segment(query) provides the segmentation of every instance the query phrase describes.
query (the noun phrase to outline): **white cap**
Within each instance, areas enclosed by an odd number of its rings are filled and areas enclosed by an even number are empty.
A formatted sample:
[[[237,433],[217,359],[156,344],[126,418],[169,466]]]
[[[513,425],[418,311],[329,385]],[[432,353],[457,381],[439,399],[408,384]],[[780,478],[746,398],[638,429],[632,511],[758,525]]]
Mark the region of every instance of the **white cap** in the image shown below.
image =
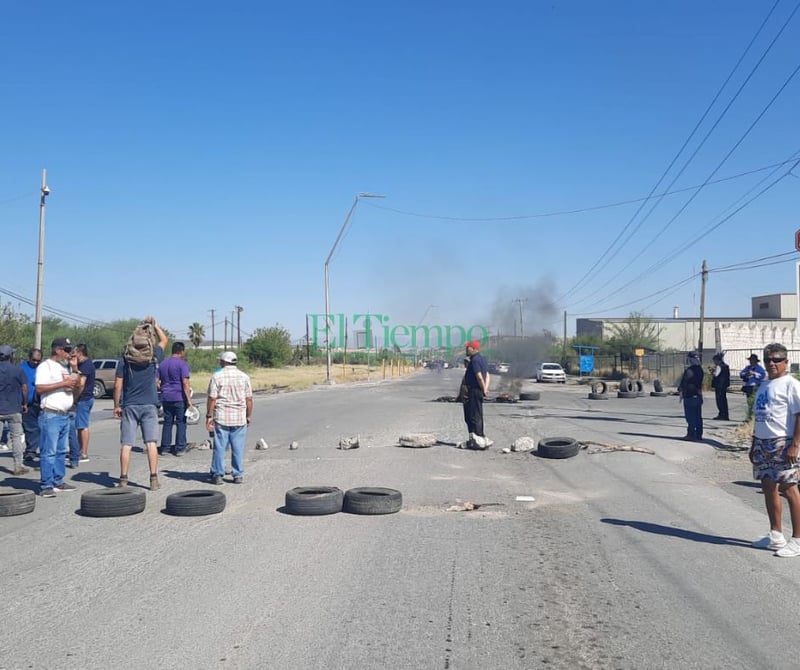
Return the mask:
[[[237,356],[235,352],[229,351],[224,351],[219,356],[220,361],[232,364],[236,364],[237,360]]]

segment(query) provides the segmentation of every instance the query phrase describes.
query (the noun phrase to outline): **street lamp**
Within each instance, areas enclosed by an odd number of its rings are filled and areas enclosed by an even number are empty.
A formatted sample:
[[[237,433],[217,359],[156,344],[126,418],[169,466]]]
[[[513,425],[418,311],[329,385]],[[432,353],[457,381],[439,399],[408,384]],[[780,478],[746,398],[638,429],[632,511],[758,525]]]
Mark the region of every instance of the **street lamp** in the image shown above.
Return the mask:
[[[42,343],[42,302],[43,286],[44,264],[45,238],[45,213],[46,197],[50,194],[50,190],[46,183],[46,169],[42,169],[42,179],[40,205],[39,216],[39,238],[38,257],[37,280],[35,307],[35,333],[34,348],[41,349]]]
[[[368,193],[362,193],[357,194],[340,230],[331,250],[326,259],[324,265],[325,295],[326,348],[326,384],[332,384],[331,373],[331,330],[329,296],[329,265],[333,255],[346,230],[351,217],[360,199],[365,198],[385,198],[385,195]]]

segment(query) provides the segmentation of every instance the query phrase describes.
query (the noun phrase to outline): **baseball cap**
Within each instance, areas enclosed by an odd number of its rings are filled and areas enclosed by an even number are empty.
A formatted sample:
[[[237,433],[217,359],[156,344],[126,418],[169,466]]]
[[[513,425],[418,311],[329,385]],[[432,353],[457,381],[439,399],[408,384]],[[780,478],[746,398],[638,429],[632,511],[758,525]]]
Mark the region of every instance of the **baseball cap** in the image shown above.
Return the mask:
[[[748,357],[748,360],[755,360],[757,363],[759,360],[759,358],[757,354],[753,353]]]
[[[11,357],[15,351],[15,349],[8,345],[0,345],[0,356],[7,357]]]
[[[473,340],[471,341],[470,341],[465,344],[465,348],[471,348],[476,351],[480,351],[480,341],[478,340]]]
[[[237,361],[237,356],[235,352],[229,351],[224,351],[219,356],[219,360],[228,363],[235,364]]]
[[[51,348],[61,348],[66,351],[70,351],[73,346],[71,342],[68,338],[55,338],[51,344]]]

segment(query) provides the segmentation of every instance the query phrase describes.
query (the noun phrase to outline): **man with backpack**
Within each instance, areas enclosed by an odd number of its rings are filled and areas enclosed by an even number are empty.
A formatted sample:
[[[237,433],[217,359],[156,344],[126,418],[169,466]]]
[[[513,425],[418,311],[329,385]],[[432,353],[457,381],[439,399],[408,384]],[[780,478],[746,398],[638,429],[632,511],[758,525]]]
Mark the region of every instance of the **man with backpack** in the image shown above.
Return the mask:
[[[114,388],[114,416],[121,419],[121,441],[119,487],[127,487],[131,451],[138,427],[141,431],[147,454],[150,471],[150,491],[159,489],[157,442],[159,438],[157,405],[159,401],[157,387],[158,363],[162,360],[168,337],[152,316],[148,316],[134,331],[117,366]]]

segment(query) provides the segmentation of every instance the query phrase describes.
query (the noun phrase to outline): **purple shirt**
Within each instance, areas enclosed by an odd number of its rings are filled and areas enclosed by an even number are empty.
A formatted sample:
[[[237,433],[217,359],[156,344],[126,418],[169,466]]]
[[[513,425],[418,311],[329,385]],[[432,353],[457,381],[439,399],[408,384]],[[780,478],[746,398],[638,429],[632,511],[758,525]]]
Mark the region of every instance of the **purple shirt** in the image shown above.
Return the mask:
[[[171,356],[159,364],[159,374],[161,381],[161,386],[162,400],[168,402],[180,402],[185,400],[183,389],[183,379],[188,379],[190,376],[190,370],[187,362],[183,359],[173,356]]]

